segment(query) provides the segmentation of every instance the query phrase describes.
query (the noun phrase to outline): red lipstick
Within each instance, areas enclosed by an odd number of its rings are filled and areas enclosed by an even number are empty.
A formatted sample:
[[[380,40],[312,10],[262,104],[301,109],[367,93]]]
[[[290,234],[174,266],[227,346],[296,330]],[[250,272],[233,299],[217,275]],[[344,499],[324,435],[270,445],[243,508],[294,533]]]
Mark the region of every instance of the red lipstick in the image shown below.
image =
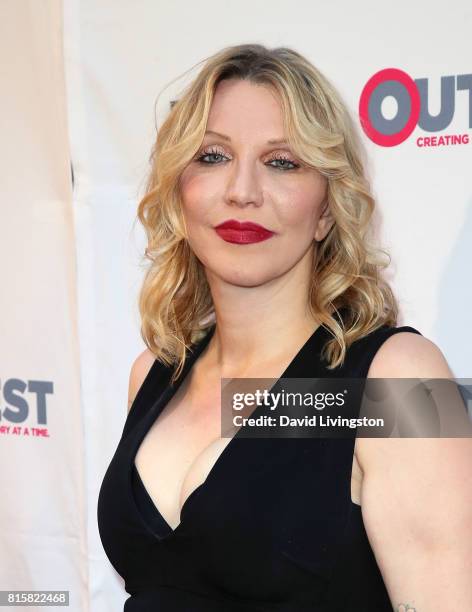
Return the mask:
[[[233,218],[218,225],[214,228],[220,237],[226,241],[237,244],[247,244],[264,241],[274,235],[275,233],[260,225],[252,222],[241,222]]]

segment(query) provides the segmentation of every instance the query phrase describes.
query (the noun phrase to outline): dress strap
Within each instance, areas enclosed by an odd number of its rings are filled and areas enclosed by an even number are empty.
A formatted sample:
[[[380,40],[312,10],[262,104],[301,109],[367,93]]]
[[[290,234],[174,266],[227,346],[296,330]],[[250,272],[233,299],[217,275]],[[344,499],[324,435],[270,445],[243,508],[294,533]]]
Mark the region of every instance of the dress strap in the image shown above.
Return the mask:
[[[169,383],[173,368],[166,365],[156,359],[153,363],[140,387],[128,412],[121,438],[123,439],[148,412],[150,408],[160,396],[164,389]]]
[[[349,348],[343,368],[348,371],[350,376],[362,378],[366,378],[371,364],[377,352],[385,341],[392,336],[401,332],[410,332],[422,335],[420,331],[410,326],[405,326],[395,327],[384,325],[373,332],[353,343]]]
[[[124,426],[121,438],[123,439],[148,412],[159,399],[163,392],[169,385],[176,366],[168,366],[156,359],[153,363],[138,392],[129,410]],[[187,353],[184,365],[178,380],[183,380],[196,359],[208,343],[215,330],[215,326],[213,324],[202,338],[195,343]],[[179,383],[176,380],[174,384]]]

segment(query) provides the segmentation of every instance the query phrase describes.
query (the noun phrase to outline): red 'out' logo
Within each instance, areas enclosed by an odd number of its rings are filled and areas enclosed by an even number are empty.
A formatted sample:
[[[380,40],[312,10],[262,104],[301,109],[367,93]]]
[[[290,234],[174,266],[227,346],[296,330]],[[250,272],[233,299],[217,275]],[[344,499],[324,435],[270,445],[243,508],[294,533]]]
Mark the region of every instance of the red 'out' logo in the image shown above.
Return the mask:
[[[359,115],[362,128],[368,137],[376,144],[386,147],[396,146],[406,140],[411,134],[417,125],[426,132],[436,132],[446,129],[454,118],[456,90],[465,90],[469,91],[469,128],[472,128],[472,74],[450,75],[441,77],[441,106],[439,114],[431,115],[428,108],[428,78],[413,79],[405,71],[395,68],[387,68],[378,72],[371,77],[363,88],[359,102]],[[446,144],[463,144],[469,142],[469,134],[434,137],[420,137],[417,141],[418,146],[436,146]],[[397,103],[397,112],[393,118],[387,118],[382,114],[381,107],[383,100],[391,95]]]

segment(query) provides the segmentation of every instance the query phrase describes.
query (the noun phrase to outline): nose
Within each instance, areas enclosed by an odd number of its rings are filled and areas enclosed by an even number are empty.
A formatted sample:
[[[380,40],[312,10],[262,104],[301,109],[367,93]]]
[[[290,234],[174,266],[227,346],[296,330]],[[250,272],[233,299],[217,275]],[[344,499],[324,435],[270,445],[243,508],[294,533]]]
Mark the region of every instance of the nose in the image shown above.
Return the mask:
[[[262,194],[262,188],[254,161],[247,158],[243,160],[240,159],[234,162],[229,172],[227,185],[225,195],[225,200],[228,205],[235,205],[239,207],[245,207],[248,205],[261,206],[263,197]]]

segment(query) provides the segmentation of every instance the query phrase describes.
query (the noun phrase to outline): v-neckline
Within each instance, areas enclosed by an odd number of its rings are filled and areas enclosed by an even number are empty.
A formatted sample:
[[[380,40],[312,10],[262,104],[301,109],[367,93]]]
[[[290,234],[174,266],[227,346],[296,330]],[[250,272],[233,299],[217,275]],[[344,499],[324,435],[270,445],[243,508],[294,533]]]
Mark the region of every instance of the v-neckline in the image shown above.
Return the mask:
[[[128,476],[128,484],[134,509],[139,516],[142,524],[155,538],[161,541],[174,537],[184,528],[185,516],[191,502],[195,500],[198,494],[204,490],[215,476],[239,437],[240,429],[233,435],[216,459],[203,482],[190,492],[180,508],[178,524],[174,529],[166,520],[154,502],[141,478],[135,462],[138,451],[147,434],[159,417],[165,407],[176,393],[200,355],[211,339],[216,329],[216,324],[213,324],[207,333],[194,347],[191,353],[187,354],[181,374],[172,386],[167,382],[167,386],[157,399],[142,422],[145,426],[141,430],[131,450],[131,458]],[[167,534],[157,534],[146,522],[139,509],[133,493],[133,476],[137,476],[138,483],[160,523],[166,528]],[[296,369],[307,350],[312,351],[312,345],[327,329],[320,323],[298,350],[286,368],[271,388],[270,391],[277,385],[281,378],[290,377],[292,371]],[[173,367],[167,367],[169,373],[173,373]],[[166,377],[166,381],[170,382],[170,377]]]

